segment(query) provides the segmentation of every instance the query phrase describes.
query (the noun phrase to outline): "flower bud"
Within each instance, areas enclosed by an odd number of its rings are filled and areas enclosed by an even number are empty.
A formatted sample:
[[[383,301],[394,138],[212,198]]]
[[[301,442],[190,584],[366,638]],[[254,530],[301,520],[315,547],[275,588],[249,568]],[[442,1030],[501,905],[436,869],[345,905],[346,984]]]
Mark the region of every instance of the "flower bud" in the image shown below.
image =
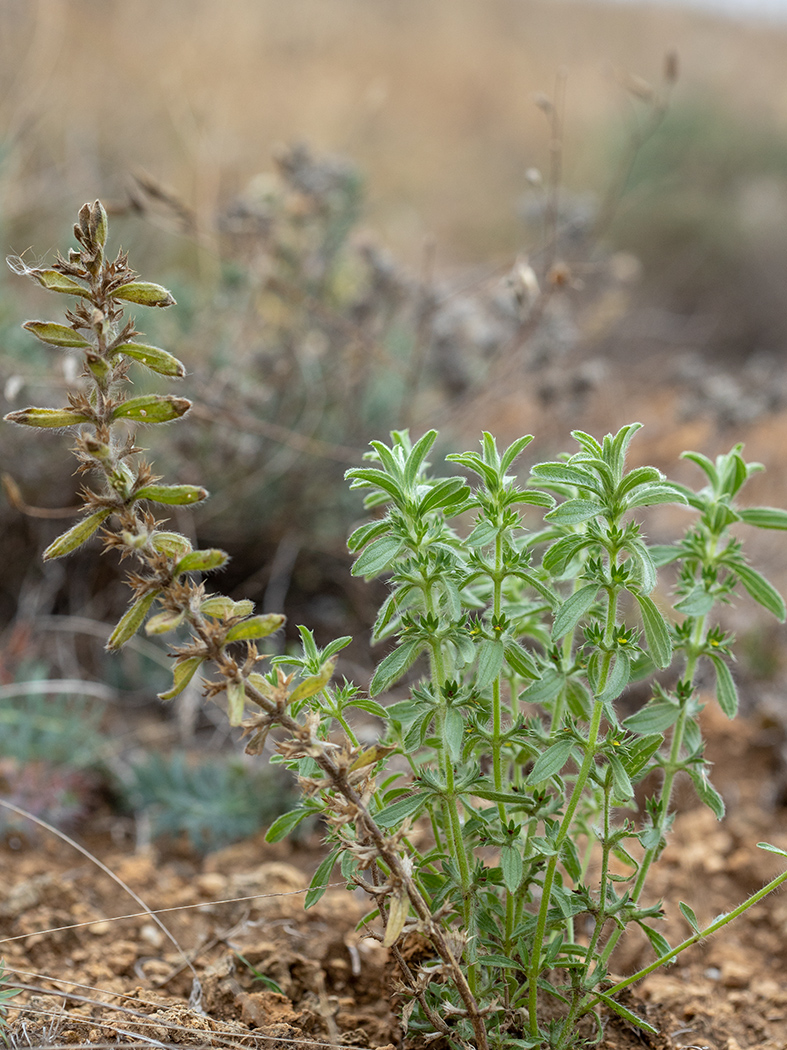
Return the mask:
[[[204,615],[219,619],[226,620],[230,619],[234,614],[234,608],[236,603],[230,598],[224,595],[212,595],[200,604],[200,613]]]
[[[144,395],[139,397],[129,399],[119,404],[113,409],[112,416],[113,420],[124,418],[141,422],[156,423],[169,422],[182,416],[191,408],[191,403],[186,399],[168,395]]]
[[[120,536],[123,542],[127,547],[139,550],[143,549],[149,541],[149,535],[146,530],[136,533],[132,533],[127,530],[122,530]]]
[[[6,421],[34,427],[47,428],[57,428],[66,427],[93,421],[90,415],[84,412],[80,412],[68,409],[29,407],[9,414],[4,417]]]
[[[195,503],[207,498],[208,492],[203,488],[191,485],[167,485],[151,484],[142,487],[135,494],[135,499],[145,499],[155,502],[170,505],[183,505]]]
[[[91,346],[87,340],[72,328],[64,325],[40,321],[31,320],[24,323],[22,327],[30,332],[43,342],[53,346],[64,347],[87,348]]]
[[[127,301],[141,305],[153,307],[166,307],[174,305],[176,301],[169,291],[162,286],[148,282],[135,281],[122,285],[111,293],[113,298]]]
[[[104,391],[106,391],[112,379],[113,369],[107,360],[103,356],[90,352],[85,355],[87,366],[99,387]]]
[[[145,626],[145,632],[149,635],[158,635],[166,633],[177,628],[183,622],[186,612],[182,610],[177,612],[169,611],[164,611],[155,615],[149,619]]]
[[[96,200],[90,209],[89,224],[89,235],[92,242],[100,248],[103,248],[106,242],[108,229],[108,220],[106,211],[100,201]]]
[[[90,298],[90,291],[71,278],[52,269],[40,269],[35,268],[26,270],[26,275],[36,279],[44,288],[55,292]]]
[[[132,604],[113,630],[106,644],[107,650],[117,650],[135,634],[141,625],[156,597],[157,592],[145,595]]]
[[[80,546],[91,537],[105,519],[112,513],[111,509],[104,508],[83,519],[60,536],[43,551],[43,560],[47,561],[67,555]]]
[[[206,549],[204,550],[195,550],[188,553],[179,561],[174,570],[174,574],[190,571],[209,571],[222,567],[228,560],[228,556],[224,551],[217,549]]]
[[[226,643],[240,640],[254,640],[264,638],[277,631],[285,622],[285,617],[280,614],[264,614],[248,618],[230,628],[225,637]]]
[[[181,558],[191,550],[192,546],[189,540],[181,534],[175,532],[163,531],[155,531],[151,538],[152,545],[156,551],[170,557]]]
[[[112,349],[112,354],[122,354],[135,360],[146,366],[156,373],[172,377],[181,378],[186,374],[185,366],[173,355],[162,349],[156,347],[135,343],[124,343]]]

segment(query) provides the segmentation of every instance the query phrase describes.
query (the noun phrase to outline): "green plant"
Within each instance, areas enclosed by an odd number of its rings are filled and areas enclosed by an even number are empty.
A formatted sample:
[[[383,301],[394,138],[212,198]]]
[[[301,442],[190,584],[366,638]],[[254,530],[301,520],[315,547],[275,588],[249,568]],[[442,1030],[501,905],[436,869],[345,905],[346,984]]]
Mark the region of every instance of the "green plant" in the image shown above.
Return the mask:
[[[14,696],[15,685],[4,687],[6,695],[0,698],[0,790],[9,801],[63,829],[76,826],[93,811],[105,785],[107,745],[99,733],[101,713],[98,705],[79,694],[50,696],[34,691],[38,681],[43,681],[46,673],[42,666],[22,666],[17,673],[20,679],[27,673],[27,681]],[[6,835],[17,829],[34,836],[37,830],[31,822],[8,811],[1,811],[0,816],[0,834]],[[62,683],[67,690],[81,683],[67,681]]]
[[[166,394],[127,398],[120,384],[134,361],[174,378],[185,369],[164,350],[134,342],[135,330],[121,315],[126,302],[165,307],[173,301],[165,288],[139,281],[123,257],[105,261],[106,216],[100,203],[83,206],[75,232],[81,247],[48,269],[13,266],[48,288],[80,298],[67,326],[34,320],[25,326],[47,344],[76,348],[84,355],[86,390],[71,395],[67,408],[27,408],[6,418],[31,427],[74,428],[81,468],[98,476],[99,488],[84,490],[84,518],[46,548],[46,559],[68,555],[103,526],[104,544],[142,563],[129,577],[134,601],[109,636],[108,649],[117,650],[142,627],[151,635],[188,627],[190,640],[176,648],[173,685],[159,696],[172,700],[196,674],[214,668],[205,695],[225,703],[230,723],[250,737],[246,752],[259,755],[275,730],[277,760],[296,772],[303,797],[300,806],[275,821],[267,836],[280,839],[312,813],[324,816],[330,848],[306,896],[307,907],[322,895],[337,861],[349,886],[360,886],[372,897],[390,947],[410,995],[402,1020],[410,1030],[468,1048],[570,1048],[598,1041],[608,1010],[651,1032],[653,1027],[620,1002],[617,994],[703,937],[715,932],[787,879],[786,871],[731,912],[701,930],[689,904],[678,904],[692,932],[674,948],[657,929],[662,907],[643,898],[648,875],[670,832],[672,791],[679,773],[688,775],[701,801],[721,818],[724,804],[708,779],[699,716],[698,670],[712,668],[718,704],[732,718],[738,701],[729,665],[732,639],[711,616],[741,588],[781,621],[786,617],[782,597],[745,559],[734,525],[787,530],[787,511],[740,504],[740,490],[760,465],[746,463],[739,445],[713,462],[698,453],[685,453],[706,476],[698,491],[670,482],[653,466],[626,470],[626,455],[639,423],[599,440],[576,430],[574,454],[532,467],[530,487],[519,486],[512,469],[532,438],[523,436],[502,452],[485,432],[480,450],[447,457],[463,475],[435,476],[427,468],[435,430],[412,443],[406,431],[393,432],[391,445],[373,441],[369,465],[347,472],[375,516],[351,535],[355,576],[389,576],[390,592],[375,623],[374,637],[396,641],[377,669],[367,696],[349,682],[332,686],[335,657],[350,640],[345,636],[320,649],[309,629],[301,628],[302,653],[271,658],[271,669],[262,674],[257,643],[282,626],[281,615],[255,615],[251,603],[208,592],[193,575],[221,567],[227,557],[219,550],[195,550],[184,535],[161,529],[147,505],[188,505],[207,496],[198,485],[161,485],[135,444],[134,425],[169,421],[187,412],[189,402]],[[641,507],[672,503],[695,511],[696,522],[672,545],[649,545],[636,518]],[[656,955],[652,963],[618,982],[609,977],[609,961],[623,931],[643,929]],[[352,726],[352,708],[377,716],[384,727],[378,744],[362,746]],[[620,704],[630,683],[650,679],[653,697],[626,718]],[[428,945],[422,965],[408,960],[399,948],[408,934],[418,932]],[[634,790],[653,771],[661,782],[639,813]],[[405,698],[385,706],[375,699],[409,676]],[[420,850],[410,836],[414,822],[424,821],[432,839]],[[669,601],[660,570],[673,571],[675,598],[668,616],[661,609]]]
[[[184,833],[197,852],[206,852],[250,836],[277,817],[294,799],[271,770],[263,769],[255,773],[239,762],[218,758],[190,763],[183,753],[177,752],[166,756],[154,753],[133,764],[131,780],[123,792],[132,808],[150,818],[152,838],[166,837],[172,839]]]
[[[9,978],[5,971],[4,960],[0,959],[0,1037],[7,1046],[8,1044],[8,1038],[6,1032],[7,1023],[6,1018],[9,1007],[8,1004],[9,1000],[18,995],[21,989],[14,989],[8,985]]]

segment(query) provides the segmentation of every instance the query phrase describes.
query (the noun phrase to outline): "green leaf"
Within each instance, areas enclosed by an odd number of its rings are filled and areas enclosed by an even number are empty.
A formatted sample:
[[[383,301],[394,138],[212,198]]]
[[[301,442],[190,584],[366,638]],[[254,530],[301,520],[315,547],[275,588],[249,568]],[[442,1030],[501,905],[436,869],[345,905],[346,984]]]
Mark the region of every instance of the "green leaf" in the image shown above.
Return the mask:
[[[504,655],[504,643],[500,638],[483,639],[478,646],[478,661],[476,677],[476,688],[481,692],[488,690],[499,677],[503,669]]]
[[[173,672],[173,685],[168,691],[158,694],[158,698],[165,701],[173,699],[180,694],[184,690],[191,680],[203,661],[203,657],[197,656],[178,661]]]
[[[664,476],[657,468],[650,466],[643,466],[632,470],[626,474],[617,488],[615,496],[619,500],[636,488],[646,485],[664,482]]]
[[[185,367],[181,361],[167,351],[157,347],[132,342],[119,344],[112,349],[111,354],[122,354],[137,361],[158,374],[176,378],[183,378],[186,373]]]
[[[553,639],[557,641],[574,629],[582,618],[592,606],[599,591],[599,584],[591,583],[584,586],[566,599],[555,617],[552,634]]]
[[[716,673],[716,695],[720,706],[725,715],[731,719],[737,714],[738,706],[738,693],[732,675],[726,663],[722,657],[714,654],[708,654],[714,666]]]
[[[537,759],[527,779],[527,783],[533,785],[548,779],[562,770],[566,764],[576,744],[574,738],[567,735],[564,739],[560,739],[545,750]]]
[[[686,904],[683,902],[679,902],[679,908],[683,916],[695,933],[700,933],[700,928],[696,916],[692,909]]]
[[[617,802],[625,802],[634,797],[634,790],[630,779],[619,757],[614,754],[609,754],[608,758],[613,778],[613,794]]]
[[[504,884],[511,895],[516,892],[522,880],[524,867],[520,851],[515,845],[507,844],[502,847],[500,857],[500,865]]]
[[[681,458],[690,460],[696,464],[706,475],[710,481],[715,492],[718,488],[719,478],[715,466],[712,461],[702,454],[697,452],[686,451],[682,453]]]
[[[533,435],[524,435],[511,443],[501,456],[500,463],[500,470],[502,475],[505,475],[516,460],[524,450],[533,440]]]
[[[111,509],[104,508],[83,519],[62,534],[47,547],[43,553],[43,560],[47,561],[61,557],[70,553],[81,545],[92,536],[104,520],[112,513]]]
[[[322,656],[323,660],[327,660],[331,659],[350,644],[353,640],[352,636],[342,636],[333,640],[322,650]]]
[[[382,520],[368,522],[353,531],[347,542],[348,549],[353,552],[362,548],[367,543],[388,531],[391,527],[391,522],[387,517]]]
[[[516,641],[509,639],[504,645],[504,658],[510,669],[520,677],[534,679],[538,677],[538,672],[535,662],[528,652]]]
[[[661,957],[667,955],[671,950],[671,946],[665,937],[655,930],[640,922],[638,924],[646,935],[657,957]]]
[[[172,571],[174,575],[190,571],[196,571],[205,572],[217,569],[227,563],[229,556],[223,551],[219,549],[201,549],[193,550],[180,559]]]
[[[778,591],[757,571],[745,564],[736,562],[733,566],[733,570],[740,580],[746,590],[753,599],[773,614],[780,622],[784,622],[787,615],[784,601]]]
[[[663,735],[659,733],[650,733],[629,742],[621,751],[619,755],[626,771],[633,781],[639,781],[648,771],[648,763],[661,746],[663,742]]]
[[[626,730],[635,733],[645,735],[662,733],[676,723],[680,713],[678,705],[666,700],[651,700],[642,708],[633,715],[626,718],[622,724]]]
[[[560,858],[569,876],[575,883],[579,883],[582,878],[582,864],[576,844],[570,836],[565,839],[561,849]]]
[[[353,576],[361,576],[367,578],[376,576],[390,567],[393,561],[402,549],[403,543],[397,536],[384,535],[369,544],[363,551],[353,564],[351,572]]]
[[[426,457],[431,449],[438,435],[437,431],[433,429],[426,432],[416,443],[408,454],[404,474],[405,483],[409,488],[414,484],[420,472]]]
[[[658,1029],[609,996],[595,989],[592,995],[611,1010],[627,1021],[631,1024],[644,1031],[654,1035],[658,1034]]]
[[[461,709],[454,707],[447,707],[445,711],[444,726],[444,740],[450,759],[454,762],[458,761],[461,757],[464,740],[465,722]]]
[[[124,300],[140,305],[163,308],[175,305],[176,301],[169,291],[160,285],[148,282],[134,281],[120,286],[111,292],[112,298]]]
[[[464,544],[468,547],[474,548],[486,546],[494,542],[499,532],[498,528],[485,518],[481,518],[476,524],[469,536],[464,540]]]
[[[649,651],[652,659],[656,666],[662,669],[669,667],[672,659],[672,646],[668,624],[651,598],[643,594],[634,593],[640,608]]]
[[[662,567],[672,563],[679,559],[683,552],[681,545],[665,545],[654,545],[647,547],[652,560],[657,567]]]
[[[582,682],[574,678],[568,678],[565,683],[565,695],[569,711],[576,718],[590,721],[592,708],[592,696]]]
[[[171,485],[149,484],[138,489],[134,495],[135,499],[145,499],[154,502],[169,505],[187,505],[196,503],[207,498],[208,492],[203,488],[193,485]]]
[[[681,490],[675,486],[665,483],[644,486],[633,494],[626,502],[627,508],[646,506],[669,503],[684,505],[688,502]]]
[[[787,858],[787,851],[769,843],[763,842],[758,842],[757,847],[782,857]]]
[[[560,538],[545,551],[542,560],[543,569],[551,574],[559,574],[563,572],[566,566],[582,550],[592,544],[593,540],[585,535],[571,535]]]
[[[106,644],[107,650],[117,650],[135,634],[145,619],[158,593],[154,592],[146,595],[134,602],[126,612],[113,630]]]
[[[577,467],[557,462],[547,462],[534,465],[531,471],[531,477],[538,482],[553,482],[587,488],[600,495],[604,495],[598,479],[594,474]]]
[[[33,406],[7,414],[4,418],[6,421],[28,426],[42,428],[63,428],[93,421],[92,414],[68,409],[42,408]]]
[[[738,508],[738,513],[743,521],[753,526],[766,529],[787,530],[787,510],[765,506],[763,507]]]
[[[385,720],[389,717],[389,711],[384,707],[375,701],[368,697],[358,696],[349,701],[345,706],[353,707]]]
[[[306,895],[303,909],[307,910],[317,903],[325,892],[334,866],[341,850],[337,849],[329,854],[321,863],[315,872]]]
[[[578,524],[592,518],[596,518],[605,514],[605,506],[599,502],[581,499],[569,499],[560,504],[554,509],[545,514],[544,519],[554,524],[565,525]]]
[[[540,679],[536,680],[521,693],[519,699],[525,703],[541,705],[547,704],[561,693],[565,683],[565,677],[552,668],[547,668]]]
[[[91,344],[73,328],[59,324],[32,320],[24,323],[22,327],[33,334],[43,342],[53,346],[73,348],[90,348]]]
[[[697,586],[682,599],[674,605],[674,609],[681,614],[692,617],[700,617],[708,614],[715,603],[715,599],[713,595],[709,593],[701,586]]]
[[[507,956],[496,953],[489,953],[477,956],[477,960],[481,965],[490,967],[517,970],[521,969],[521,963]],[[506,1044],[519,1049],[523,1044],[523,1040],[513,1039],[507,1039]],[[543,1045],[540,1039],[536,1042],[531,1042],[528,1040],[524,1045],[535,1050]]]
[[[375,823],[382,828],[398,827],[407,819],[413,817],[421,811],[425,805],[427,796],[420,791],[401,797],[391,804],[380,810],[374,817]]]
[[[191,402],[186,399],[170,395],[157,395],[151,394],[132,398],[122,402],[115,406],[112,412],[112,420],[123,418],[141,422],[154,423],[162,423],[171,421],[181,417],[191,408]]]
[[[263,614],[249,617],[231,627],[224,638],[227,643],[242,640],[254,640],[264,638],[274,633],[282,627],[286,618],[280,614]]]
[[[646,545],[638,540],[634,540],[628,546],[632,556],[632,566],[637,584],[641,592],[648,595],[654,590],[657,582],[657,568]]]
[[[386,690],[403,676],[413,664],[422,650],[423,644],[417,640],[411,640],[400,645],[385,657],[376,670],[369,688],[369,693],[373,697]]]
[[[470,491],[463,478],[459,476],[440,480],[430,488],[420,501],[418,507],[418,513],[425,514],[440,508],[445,508],[451,504],[463,502],[467,497]]]
[[[397,482],[384,471],[376,468],[352,468],[345,473],[345,478],[351,481],[351,489],[372,487],[381,489],[396,501],[401,502],[403,495]]]
[[[686,770],[701,801],[710,808],[718,820],[723,819],[725,812],[725,805],[723,799],[711,784],[708,778],[704,767],[696,767],[688,766]]]
[[[630,659],[627,652],[619,649],[614,658],[614,663],[604,688],[597,698],[601,703],[607,704],[619,697],[630,681]]]

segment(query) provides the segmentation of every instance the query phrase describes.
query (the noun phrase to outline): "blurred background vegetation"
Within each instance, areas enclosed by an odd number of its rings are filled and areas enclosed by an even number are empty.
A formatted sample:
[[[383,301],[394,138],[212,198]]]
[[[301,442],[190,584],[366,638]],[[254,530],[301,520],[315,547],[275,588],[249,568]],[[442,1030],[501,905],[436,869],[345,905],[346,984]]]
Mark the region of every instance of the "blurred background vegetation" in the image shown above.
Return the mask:
[[[342,472],[391,427],[438,425],[453,447],[470,447],[484,427],[506,440],[533,431],[538,459],[563,446],[571,426],[605,432],[637,417],[648,425],[636,454],[674,472],[675,456],[687,446],[715,454],[740,439],[769,469],[757,498],[775,504],[787,500],[787,385],[783,365],[787,327],[787,98],[783,79],[787,26],[759,25],[672,8],[553,0],[293,0],[167,0],[4,0],[0,8],[0,237],[6,250],[38,262],[67,247],[78,206],[99,196],[110,209],[112,245],[125,247],[142,276],[172,288],[178,308],[137,318],[149,339],[184,359],[190,373],[182,388],[196,406],[186,422],[142,436],[167,479],[203,483],[216,494],[204,509],[173,524],[234,556],[217,586],[310,625],[321,638],[366,628],[376,592],[348,577],[344,539],[361,508],[347,496]],[[10,688],[37,667],[37,677],[107,682],[132,705],[144,705],[161,687],[160,653],[134,655],[110,670],[100,652],[102,628],[121,612],[126,598],[115,564],[92,549],[43,567],[39,552],[69,521],[46,514],[73,505],[76,481],[64,442],[5,427],[0,432],[1,461],[19,489],[0,498],[4,569],[0,582],[0,681]],[[0,273],[0,379],[5,411],[31,403],[57,404],[74,364],[18,329],[29,316],[57,320],[60,303],[7,271]],[[175,738],[188,743],[200,727],[216,743],[193,698],[180,707]],[[764,570],[784,586],[787,568],[772,544],[763,548]],[[364,638],[348,658],[369,665]],[[189,777],[177,763],[166,776]]]

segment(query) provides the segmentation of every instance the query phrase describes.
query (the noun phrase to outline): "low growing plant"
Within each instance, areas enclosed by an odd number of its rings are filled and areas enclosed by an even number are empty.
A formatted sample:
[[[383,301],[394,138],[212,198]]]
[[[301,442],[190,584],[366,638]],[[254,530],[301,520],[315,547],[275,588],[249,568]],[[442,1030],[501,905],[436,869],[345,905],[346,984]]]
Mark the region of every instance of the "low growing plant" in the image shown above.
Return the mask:
[[[265,768],[252,771],[239,761],[220,756],[213,759],[189,761],[185,753],[176,751],[168,755],[153,753],[132,764],[130,778],[123,791],[125,802],[138,814],[150,821],[150,837],[172,841],[184,834],[193,850],[205,853],[251,836],[266,826],[295,800],[294,792],[283,790],[282,777],[275,776],[275,770]]]
[[[185,535],[164,529],[151,507],[197,504],[208,495],[200,486],[161,484],[135,444],[135,426],[172,421],[187,412],[189,402],[171,395],[126,396],[124,382],[133,363],[176,379],[185,367],[164,350],[137,342],[133,322],[123,320],[124,305],[171,306],[167,289],[139,280],[121,253],[112,263],[104,257],[107,217],[99,202],[82,207],[75,233],[79,247],[47,270],[12,261],[16,271],[78,300],[63,324],[30,320],[25,328],[49,345],[75,349],[84,357],[84,385],[63,408],[27,408],[6,418],[29,427],[73,430],[81,470],[98,478],[97,487],[83,489],[84,516],[45,550],[45,559],[66,556],[102,528],[104,544],[139,563],[128,577],[134,599],[106,643],[116,651],[142,627],[153,636],[188,627],[189,639],[174,649],[174,683],[159,696],[171,700],[200,672],[208,698],[226,705],[229,721],[250,737],[246,752],[260,755],[273,731],[277,755],[298,777],[303,802],[271,825],[269,839],[279,839],[315,812],[325,819],[329,848],[306,897],[307,907],[322,895],[337,862],[348,885],[366,890],[402,976],[404,1028],[466,1048],[571,1048],[599,1041],[609,1011],[650,1032],[654,1029],[619,1000],[624,989],[723,926],[787,879],[786,871],[730,913],[701,929],[689,904],[679,903],[690,935],[673,948],[658,929],[663,908],[646,897],[647,879],[670,831],[675,778],[686,773],[702,802],[721,818],[725,806],[709,779],[700,724],[699,674],[713,671],[716,700],[729,718],[736,714],[737,694],[729,667],[732,639],[713,618],[741,589],[782,621],[784,600],[743,555],[737,526],[786,530],[787,511],[740,504],[741,489],[760,465],[745,463],[740,444],[713,462],[698,453],[685,453],[705,477],[698,491],[669,481],[654,467],[626,468],[626,454],[639,423],[599,440],[576,430],[574,454],[532,467],[528,486],[519,485],[512,469],[532,438],[523,436],[501,452],[488,432],[477,450],[447,457],[457,474],[434,475],[426,462],[437,435],[431,430],[413,443],[406,432],[394,432],[390,445],[373,441],[368,465],[348,471],[352,487],[363,492],[373,517],[350,536],[355,576],[388,576],[391,589],[374,626],[374,640],[394,640],[365,694],[350,683],[332,684],[335,658],[350,639],[342,637],[321,649],[303,626],[301,654],[265,658],[257,644],[283,625],[281,615],[255,615],[251,603],[208,592],[196,575],[219,568],[227,558],[220,550],[194,549]],[[693,514],[687,531],[671,545],[649,545],[638,520],[640,508],[671,503]],[[611,956],[621,935],[633,926],[645,931],[654,961],[621,980],[610,976]],[[363,746],[353,725],[353,709],[379,718],[380,743]],[[626,716],[629,684],[649,680],[651,699]],[[416,935],[423,941],[420,954],[400,950],[404,939]],[[399,700],[383,704],[377,699],[399,685]],[[662,569],[672,573],[674,598],[670,600]],[[653,792],[642,802],[634,790],[642,783]]]

